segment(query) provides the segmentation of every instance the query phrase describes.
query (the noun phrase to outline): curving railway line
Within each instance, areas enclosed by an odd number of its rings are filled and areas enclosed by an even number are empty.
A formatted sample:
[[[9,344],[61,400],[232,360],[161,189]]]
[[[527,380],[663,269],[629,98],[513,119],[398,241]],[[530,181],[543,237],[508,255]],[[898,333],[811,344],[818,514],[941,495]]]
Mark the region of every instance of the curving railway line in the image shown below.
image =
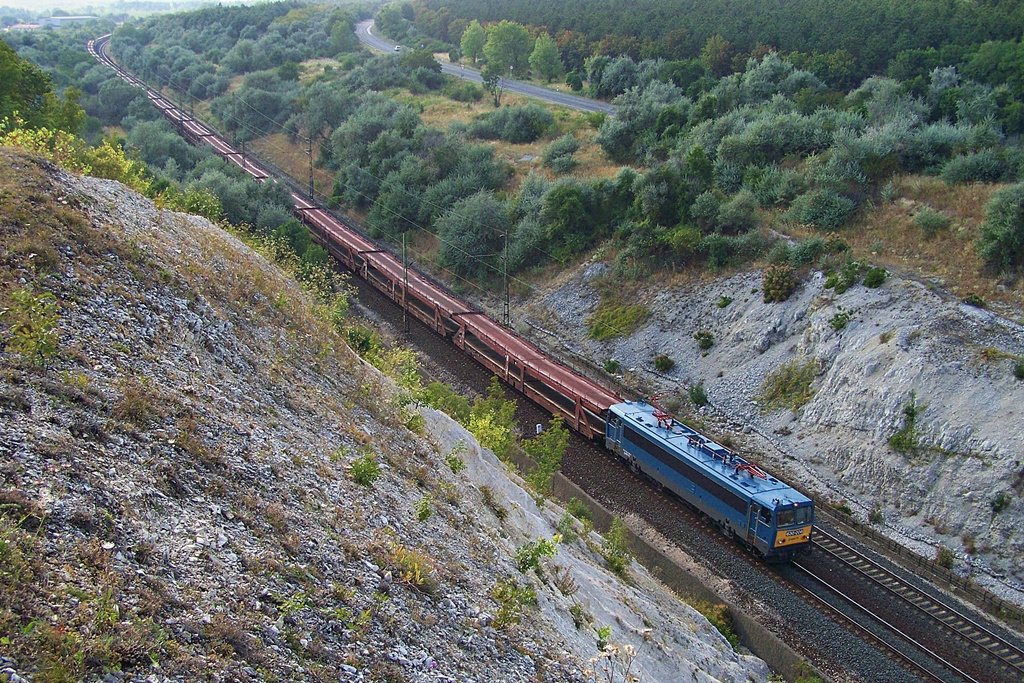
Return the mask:
[[[969,617],[948,598],[920,582],[905,578],[817,526],[814,553],[797,565],[770,568],[745,556],[738,546],[711,532],[696,541],[693,533],[712,528],[677,500],[654,493],[650,485],[626,473],[624,465],[604,454],[597,468],[581,464],[574,454],[563,467],[568,475],[614,510],[632,509],[676,543],[699,545],[713,567],[733,573],[732,580],[765,585],[751,589],[764,594],[750,600],[773,601],[785,605],[776,615],[780,632],[789,632],[789,644],[834,675],[852,666],[851,680],[904,680],[907,676],[922,681],[1024,681],[1024,652],[1018,635]],[[375,290],[549,412],[559,415],[589,442],[604,433],[604,414],[609,406],[622,400],[618,395],[545,354],[540,349],[401,262],[379,244],[362,235],[302,193],[291,192],[296,213],[323,247]],[[107,54],[108,35],[89,42],[88,51],[127,82],[144,89],[153,104],[192,143],[210,145],[216,153],[259,180],[272,180],[274,173],[230,144],[215,131],[121,68]],[[868,664],[843,663],[843,657],[860,659],[863,642],[890,658],[888,671],[871,656]],[[819,615],[801,613],[793,594],[814,605]],[[855,634],[860,645],[844,644],[836,624]],[[820,620],[823,613],[830,613],[828,625]],[[785,584],[788,597],[778,589]]]

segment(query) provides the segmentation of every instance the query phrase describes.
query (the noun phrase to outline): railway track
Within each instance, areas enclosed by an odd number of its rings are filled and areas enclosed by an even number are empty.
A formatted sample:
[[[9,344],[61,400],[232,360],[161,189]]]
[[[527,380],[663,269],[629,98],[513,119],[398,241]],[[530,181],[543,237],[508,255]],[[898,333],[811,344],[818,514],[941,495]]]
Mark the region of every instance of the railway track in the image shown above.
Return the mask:
[[[927,681],[963,681],[967,683],[1024,680],[1024,649],[953,605],[951,600],[925,591],[867,556],[839,538],[818,527],[814,544],[818,555],[824,555],[826,562],[805,560],[792,563],[792,568],[822,588],[832,597],[828,599],[805,584],[801,586],[811,599],[832,613],[841,621],[875,643],[895,661]],[[845,572],[834,570],[839,565]]]

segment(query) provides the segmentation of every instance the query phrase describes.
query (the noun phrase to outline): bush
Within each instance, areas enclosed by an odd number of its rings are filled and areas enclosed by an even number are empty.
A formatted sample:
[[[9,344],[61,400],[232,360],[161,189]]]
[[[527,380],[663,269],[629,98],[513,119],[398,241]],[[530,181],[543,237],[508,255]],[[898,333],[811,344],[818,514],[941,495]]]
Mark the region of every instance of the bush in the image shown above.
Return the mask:
[[[363,486],[370,487],[379,476],[381,472],[380,467],[371,453],[367,452],[362,456],[353,461],[350,468],[350,473],[353,480],[357,483]]]
[[[543,538],[539,538],[535,541],[530,541],[519,547],[516,552],[516,562],[518,570],[522,573],[525,573],[532,569],[540,571],[540,560],[544,557],[553,557],[557,552],[557,545],[561,539],[557,536],[550,540]]]
[[[935,560],[938,565],[946,569],[950,569],[954,566],[955,557],[954,552],[943,544],[940,544],[936,551],[936,556]]]
[[[848,311],[839,311],[829,320],[829,324],[832,329],[838,332],[846,327],[851,317],[851,313]]]
[[[1012,499],[1010,497],[1006,492],[1000,492],[995,495],[990,503],[993,515],[1000,513],[1010,505]]]
[[[603,367],[605,371],[610,374],[616,374],[620,369],[621,365],[619,361],[614,359],[609,359],[604,362]]]
[[[723,309],[729,306],[734,300],[730,297],[722,295],[716,304],[718,308],[722,308]]]
[[[1024,361],[1017,361],[1014,365],[1013,373],[1015,378],[1019,380],[1024,380]]]
[[[621,577],[625,577],[631,560],[631,555],[628,549],[628,530],[621,518],[615,516],[608,531],[604,536],[604,543],[601,551],[608,567],[616,574]]]
[[[801,242],[793,246],[788,252],[788,262],[791,267],[797,268],[815,261],[829,250],[829,245],[823,238],[815,237]]]
[[[577,163],[573,155],[579,150],[580,144],[573,135],[567,134],[554,141],[545,148],[542,156],[544,165],[551,168],[560,174],[572,170]]]
[[[919,447],[919,440],[916,429],[916,419],[925,408],[925,406],[918,406],[915,393],[911,392],[908,402],[904,405],[903,412],[905,417],[904,426],[891,436],[888,443],[893,450],[906,456],[914,455]]]
[[[483,139],[498,139],[515,144],[534,142],[555,124],[555,120],[551,112],[537,105],[532,104],[521,107],[505,107],[491,113],[483,115],[472,122],[469,127],[469,135]]]
[[[1010,270],[1024,264],[1024,184],[1017,184],[995,191],[985,206],[986,217],[980,228],[980,235],[977,245],[978,253],[991,269]]]
[[[10,336],[5,345],[32,363],[40,366],[45,365],[49,358],[56,354],[59,331],[58,326],[59,316],[57,298],[49,292],[35,293],[32,285],[27,285],[10,293],[10,298],[12,303],[10,307],[0,309],[0,318],[10,325]]]
[[[667,354],[661,354],[655,358],[653,363],[656,370],[663,373],[667,373],[674,367],[675,363]]]
[[[699,407],[709,405],[709,400],[701,380],[699,382],[693,385],[689,389],[689,396],[690,400],[694,405]]]
[[[914,219],[915,224],[921,229],[926,239],[932,239],[941,231],[948,229],[951,223],[951,221],[949,217],[926,206],[922,210],[918,212]]]
[[[881,267],[874,267],[869,269],[864,278],[863,284],[869,288],[879,288],[885,281],[887,277],[887,271]]]
[[[785,302],[797,288],[797,280],[793,268],[788,265],[772,265],[767,268],[764,273],[762,286],[764,303]]]
[[[798,223],[812,226],[820,230],[829,231],[837,230],[853,217],[856,212],[856,203],[851,199],[841,195],[831,189],[821,188],[802,195],[793,202],[789,211],[784,215],[785,219]]]
[[[1006,163],[997,152],[991,149],[987,149],[952,158],[944,166],[941,172],[941,178],[946,184],[951,185],[973,182],[996,182],[1006,178],[1009,170]]]
[[[699,330],[698,332],[694,333],[693,337],[698,343],[699,350],[706,351],[712,348],[714,344],[714,336],[709,330]]]
[[[963,298],[963,303],[967,305],[982,309],[986,308],[986,302],[981,297],[974,293],[972,293]]]

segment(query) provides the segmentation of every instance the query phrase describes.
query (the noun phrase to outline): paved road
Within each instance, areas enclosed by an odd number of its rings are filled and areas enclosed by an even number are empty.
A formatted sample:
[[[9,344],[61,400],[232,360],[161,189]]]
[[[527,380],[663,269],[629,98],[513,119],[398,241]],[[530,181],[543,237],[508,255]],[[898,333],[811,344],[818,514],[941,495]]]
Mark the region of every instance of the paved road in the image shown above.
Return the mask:
[[[592,112],[599,111],[614,114],[616,108],[609,104],[595,100],[555,91],[550,89],[506,78],[501,80],[506,91],[540,99],[574,109]],[[385,52],[395,52],[395,44],[377,36],[372,30],[373,19],[358,23],[356,27],[356,34],[360,41],[371,48]],[[483,83],[479,72],[471,68],[446,62],[441,62],[442,72],[477,83]]]

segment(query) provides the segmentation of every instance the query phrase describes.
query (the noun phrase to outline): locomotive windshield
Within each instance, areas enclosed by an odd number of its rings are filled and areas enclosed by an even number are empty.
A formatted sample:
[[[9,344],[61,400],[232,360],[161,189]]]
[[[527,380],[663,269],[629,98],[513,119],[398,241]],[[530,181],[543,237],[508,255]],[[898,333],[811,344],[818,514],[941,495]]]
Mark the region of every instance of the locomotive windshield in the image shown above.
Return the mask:
[[[797,524],[809,524],[812,520],[812,514],[813,508],[809,506],[793,508],[785,508],[777,510],[777,526],[782,527]]]

